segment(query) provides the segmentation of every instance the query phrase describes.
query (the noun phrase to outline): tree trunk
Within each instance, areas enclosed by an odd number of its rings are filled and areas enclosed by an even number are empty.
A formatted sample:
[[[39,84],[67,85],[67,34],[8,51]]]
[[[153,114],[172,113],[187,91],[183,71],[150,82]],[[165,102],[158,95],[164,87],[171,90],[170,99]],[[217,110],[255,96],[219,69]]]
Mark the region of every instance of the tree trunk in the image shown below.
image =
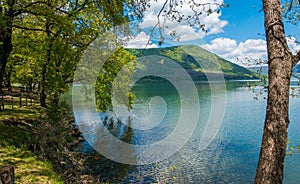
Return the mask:
[[[60,95],[57,91],[55,92],[54,93],[52,103],[53,106],[58,106],[59,102],[60,98],[59,100]]]
[[[9,91],[11,92],[12,89],[11,84],[11,80],[10,80],[13,68],[12,69],[12,65],[9,69],[8,71],[6,66],[6,70],[4,71],[5,73],[4,78],[5,76],[5,81],[4,79],[3,84],[6,84],[4,85],[8,90]]]
[[[12,29],[13,25],[14,13],[13,7],[15,3],[15,0],[8,0],[7,3],[8,7],[6,8],[1,8],[0,11],[1,15],[4,11],[3,21],[0,26],[0,94],[3,94],[3,81],[5,72],[5,68],[9,57],[12,50]]]
[[[40,105],[43,107],[47,107],[46,101],[47,97],[47,85],[46,80],[47,72],[47,68],[51,60],[51,51],[53,43],[53,39],[49,37],[51,37],[50,24],[50,22],[47,18],[46,22],[45,29],[47,35],[47,39],[50,38],[48,48],[46,52],[46,59],[44,64],[43,62],[42,69],[42,76],[40,85],[41,89],[40,94]],[[50,1],[48,1],[48,6],[50,3]]]
[[[32,93],[33,89],[33,81],[32,77],[29,77],[29,78],[26,85],[26,90],[28,93]]]
[[[280,0],[263,0],[264,13],[268,55],[269,76],[268,97],[264,130],[262,141],[259,161],[256,173],[255,184],[278,184],[282,183],[283,179],[284,157],[285,159],[288,134],[289,116],[288,118],[289,104],[289,94],[290,78],[292,73],[293,61],[291,52],[289,51],[285,37],[284,28],[282,19],[281,4]]]
[[[47,107],[46,102],[47,95],[46,94],[46,70],[47,72],[46,67],[48,67],[44,64],[42,68],[42,74],[41,83],[40,88],[41,86],[40,95],[40,105],[43,107]]]

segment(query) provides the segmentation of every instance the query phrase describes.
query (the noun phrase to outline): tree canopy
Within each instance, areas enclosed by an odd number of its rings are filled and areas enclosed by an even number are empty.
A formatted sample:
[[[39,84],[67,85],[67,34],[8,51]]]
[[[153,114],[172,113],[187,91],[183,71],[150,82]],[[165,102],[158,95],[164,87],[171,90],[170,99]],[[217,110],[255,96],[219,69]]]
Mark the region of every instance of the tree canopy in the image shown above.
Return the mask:
[[[11,90],[11,83],[17,83],[27,87],[28,90],[38,93],[40,97],[40,104],[45,107],[47,98],[57,101],[60,94],[66,92],[68,85],[72,82],[74,71],[83,51],[101,34],[117,25],[119,25],[134,19],[141,19],[143,10],[147,7],[147,1],[119,0],[103,1],[81,0],[39,0],[33,1],[5,0],[0,3],[0,62],[0,93],[3,92],[2,87],[6,87]],[[115,66],[112,64],[109,70],[115,70]]]

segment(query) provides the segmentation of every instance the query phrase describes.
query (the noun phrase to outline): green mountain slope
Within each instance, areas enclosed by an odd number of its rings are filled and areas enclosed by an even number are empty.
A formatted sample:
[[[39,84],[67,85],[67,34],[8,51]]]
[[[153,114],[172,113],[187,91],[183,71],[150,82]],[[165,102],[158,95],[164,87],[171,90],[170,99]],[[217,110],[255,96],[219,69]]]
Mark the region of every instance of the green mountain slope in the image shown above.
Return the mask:
[[[185,45],[183,46],[178,46],[162,48],[138,49],[126,49],[131,53],[138,57],[154,55],[167,57],[179,63],[191,76],[195,80],[206,80],[206,74],[215,75],[220,75],[222,71],[226,80],[239,80],[254,79],[258,79],[258,75],[255,73],[245,68],[230,62],[200,47],[193,45]]]

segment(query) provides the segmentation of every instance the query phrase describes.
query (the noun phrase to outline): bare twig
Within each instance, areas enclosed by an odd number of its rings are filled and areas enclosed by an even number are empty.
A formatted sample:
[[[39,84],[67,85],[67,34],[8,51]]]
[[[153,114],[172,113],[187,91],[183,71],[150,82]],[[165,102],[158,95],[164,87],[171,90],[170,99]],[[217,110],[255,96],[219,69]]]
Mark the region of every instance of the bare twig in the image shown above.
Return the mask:
[[[224,4],[216,3],[218,2],[206,3],[198,3],[194,0],[183,0],[178,2],[177,0],[165,0],[162,7],[159,11],[157,17],[157,22],[150,31],[150,37],[147,42],[145,49],[149,45],[151,41],[150,41],[156,29],[158,29],[159,35],[160,33],[160,39],[159,44],[160,46],[163,42],[165,38],[165,30],[164,32],[165,22],[167,21],[179,23],[185,22],[186,23],[190,26],[201,30],[202,31],[208,32],[208,31],[205,26],[206,25],[202,23],[200,16],[204,13],[208,14],[207,15],[207,16],[215,12],[218,13],[220,12],[220,8],[224,6]],[[185,15],[184,12],[180,11],[180,9],[185,5],[189,6],[193,13],[190,15]],[[177,34],[173,32],[169,34],[174,37]]]

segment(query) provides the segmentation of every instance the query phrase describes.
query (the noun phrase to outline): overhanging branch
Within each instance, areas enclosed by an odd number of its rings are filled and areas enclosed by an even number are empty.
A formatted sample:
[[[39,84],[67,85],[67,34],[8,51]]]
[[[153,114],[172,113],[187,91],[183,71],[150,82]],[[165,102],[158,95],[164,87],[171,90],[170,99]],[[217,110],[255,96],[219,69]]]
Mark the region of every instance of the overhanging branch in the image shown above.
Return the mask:
[[[46,2],[40,1],[35,1],[37,2],[33,2],[28,4],[23,7],[26,8],[27,8],[32,6],[36,4],[46,4]]]
[[[294,67],[300,60],[300,52],[299,50],[297,54],[293,56],[293,64],[292,62],[293,66]]]
[[[36,16],[45,16],[46,18],[47,14],[43,12],[35,11],[27,9],[16,9],[14,12],[14,16],[18,16],[22,14],[28,14]]]
[[[25,27],[17,25],[13,25],[14,28],[25,30],[32,31],[47,32],[46,30],[38,28],[33,28]],[[51,34],[55,34],[54,33],[50,31]]]

